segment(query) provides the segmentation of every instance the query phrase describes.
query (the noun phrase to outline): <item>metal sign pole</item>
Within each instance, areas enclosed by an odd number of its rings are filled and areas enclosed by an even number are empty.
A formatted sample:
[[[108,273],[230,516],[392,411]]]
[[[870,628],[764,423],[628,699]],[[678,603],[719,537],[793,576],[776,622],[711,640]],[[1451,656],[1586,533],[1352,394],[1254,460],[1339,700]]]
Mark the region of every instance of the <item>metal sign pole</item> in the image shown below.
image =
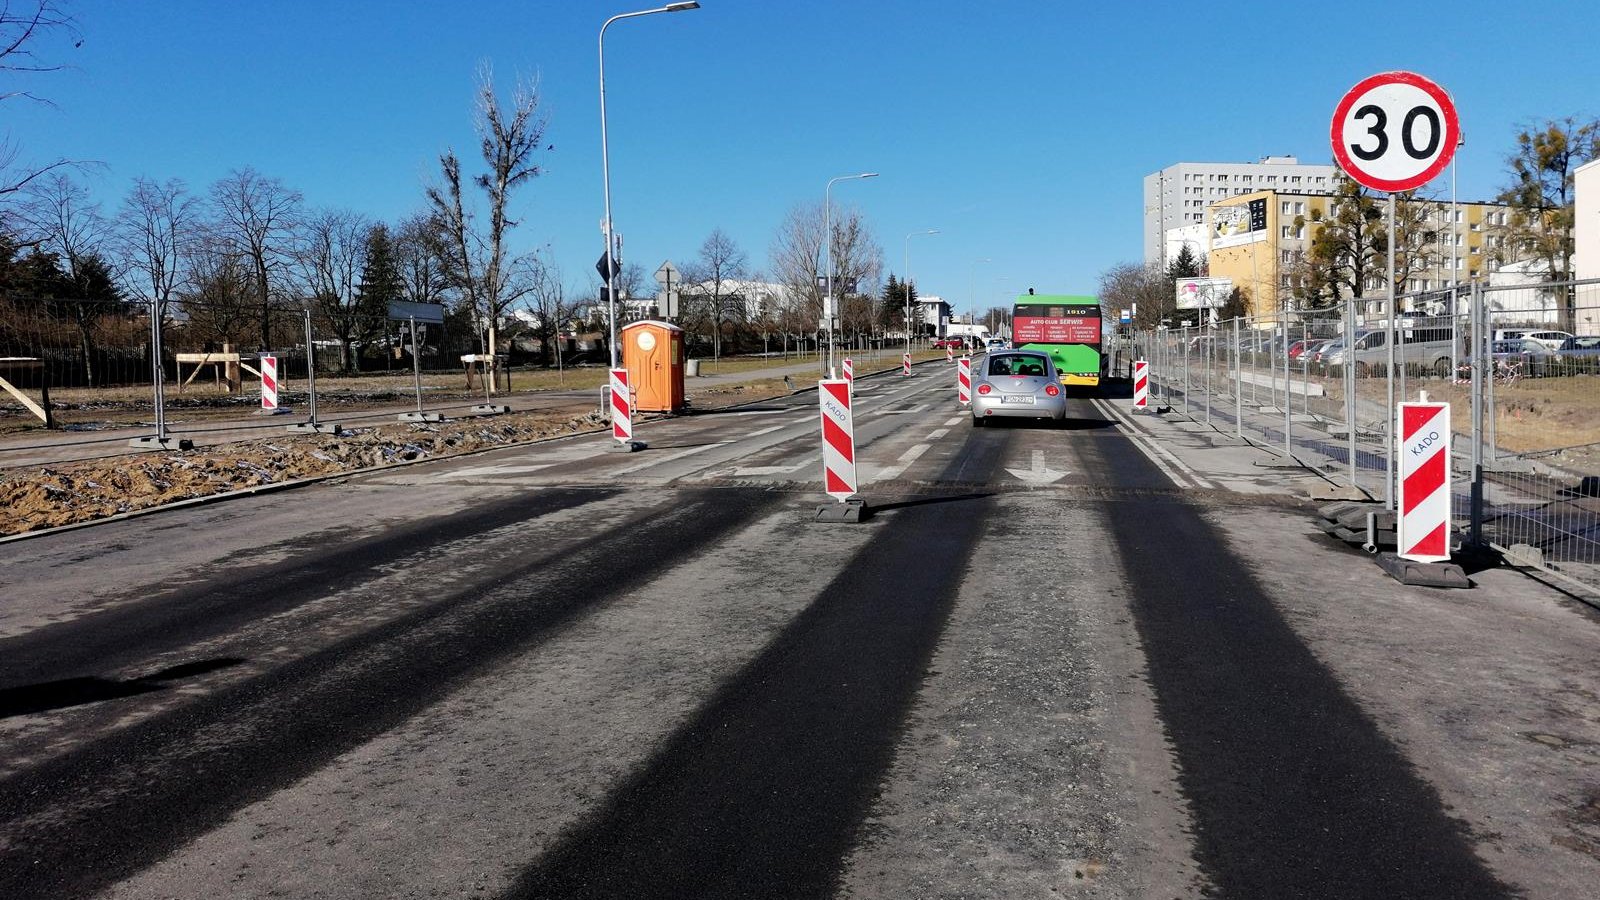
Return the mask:
[[[1396,400],[1395,393],[1395,367],[1397,359],[1395,343],[1397,332],[1397,299],[1395,287],[1396,253],[1396,194],[1391,191],[1388,195],[1387,291],[1388,299],[1388,312],[1385,343],[1388,349],[1387,354],[1385,424],[1385,484],[1384,493],[1386,510],[1393,510],[1395,506],[1395,435],[1394,414]]]

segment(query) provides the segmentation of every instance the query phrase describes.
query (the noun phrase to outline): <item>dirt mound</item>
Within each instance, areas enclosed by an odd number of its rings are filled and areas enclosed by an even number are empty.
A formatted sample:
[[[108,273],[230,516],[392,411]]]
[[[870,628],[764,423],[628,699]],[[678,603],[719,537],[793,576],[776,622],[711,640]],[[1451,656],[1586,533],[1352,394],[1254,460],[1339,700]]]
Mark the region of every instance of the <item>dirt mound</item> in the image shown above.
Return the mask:
[[[0,534],[14,534],[96,519],[182,500],[304,478],[425,458],[434,458],[597,429],[605,423],[597,414],[568,409],[517,414],[491,419],[468,419],[432,424],[387,425],[338,435],[289,435],[176,453],[136,454],[86,462],[0,472]]]

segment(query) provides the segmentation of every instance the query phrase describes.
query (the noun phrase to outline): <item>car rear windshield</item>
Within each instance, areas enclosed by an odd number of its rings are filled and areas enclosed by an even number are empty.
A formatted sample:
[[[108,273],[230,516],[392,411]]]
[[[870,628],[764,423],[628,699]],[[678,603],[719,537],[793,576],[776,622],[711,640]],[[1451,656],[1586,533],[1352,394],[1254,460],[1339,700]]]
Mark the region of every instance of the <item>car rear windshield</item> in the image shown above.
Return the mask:
[[[1038,357],[1014,356],[999,356],[991,359],[989,363],[988,374],[992,376],[1045,376],[1045,364],[1043,359]]]

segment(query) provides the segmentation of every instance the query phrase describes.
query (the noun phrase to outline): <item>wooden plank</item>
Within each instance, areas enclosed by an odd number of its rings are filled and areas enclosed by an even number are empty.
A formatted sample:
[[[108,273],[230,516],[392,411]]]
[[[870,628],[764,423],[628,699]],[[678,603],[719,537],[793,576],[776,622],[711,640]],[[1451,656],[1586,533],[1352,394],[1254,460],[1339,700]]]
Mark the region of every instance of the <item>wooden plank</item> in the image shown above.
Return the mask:
[[[51,423],[51,418],[44,408],[39,405],[4,378],[0,376],[0,387],[13,396],[49,427]]]

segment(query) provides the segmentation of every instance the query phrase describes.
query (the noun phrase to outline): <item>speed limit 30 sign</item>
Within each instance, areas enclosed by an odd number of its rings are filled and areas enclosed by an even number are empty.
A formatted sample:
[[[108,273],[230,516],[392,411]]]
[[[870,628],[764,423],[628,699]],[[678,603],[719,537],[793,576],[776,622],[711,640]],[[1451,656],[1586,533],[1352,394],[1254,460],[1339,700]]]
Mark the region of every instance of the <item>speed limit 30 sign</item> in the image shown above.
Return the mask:
[[[1423,185],[1443,171],[1453,157],[1461,133],[1454,103],[1441,86],[1420,75],[1402,70],[1370,76],[1353,87],[1338,103],[1331,122],[1331,145],[1338,164],[1353,180],[1370,189],[1393,193],[1411,190]]]

